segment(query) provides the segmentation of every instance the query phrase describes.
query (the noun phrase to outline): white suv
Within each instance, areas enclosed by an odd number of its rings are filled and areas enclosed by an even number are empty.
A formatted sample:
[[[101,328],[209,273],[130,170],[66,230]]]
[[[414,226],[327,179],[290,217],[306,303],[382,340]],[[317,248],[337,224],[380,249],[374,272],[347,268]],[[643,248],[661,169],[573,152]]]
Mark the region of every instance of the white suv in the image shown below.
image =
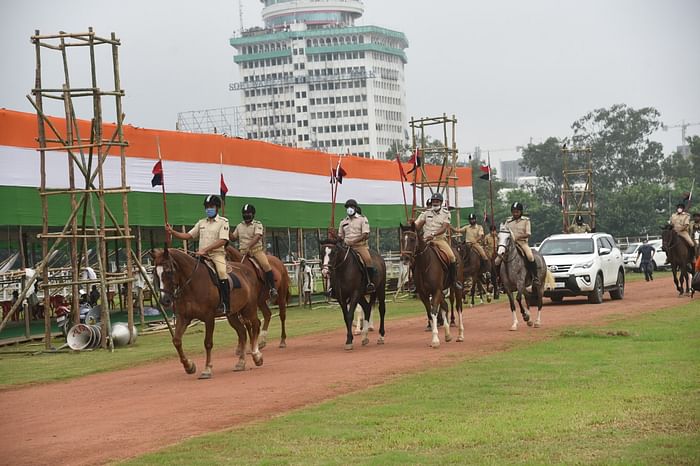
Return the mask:
[[[604,291],[609,291],[612,299],[623,299],[624,295],[625,278],[622,254],[611,235],[604,233],[585,233],[583,234],[559,234],[550,236],[543,241],[539,249],[549,269],[555,279],[555,288],[544,292],[553,302],[561,302],[565,296],[587,296],[590,303],[602,304]]]

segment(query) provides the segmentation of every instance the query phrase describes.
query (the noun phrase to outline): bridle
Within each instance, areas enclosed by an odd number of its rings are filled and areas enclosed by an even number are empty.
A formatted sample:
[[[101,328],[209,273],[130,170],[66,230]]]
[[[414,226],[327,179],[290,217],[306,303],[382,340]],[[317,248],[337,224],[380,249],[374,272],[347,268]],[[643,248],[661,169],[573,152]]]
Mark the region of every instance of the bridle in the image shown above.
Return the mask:
[[[508,233],[508,240],[506,244],[498,244],[496,249],[496,253],[499,258],[500,256],[502,263],[509,263],[515,260],[515,258],[519,256],[516,253],[512,258],[508,259],[508,254],[509,249],[513,247],[513,241],[512,237],[513,237],[512,231],[508,230],[502,230],[498,233]],[[503,250],[503,252],[500,251]]]
[[[345,253],[341,261],[339,263],[336,258],[335,263],[331,264],[330,253],[328,263],[324,263],[322,267],[322,274],[327,274],[331,271],[334,271],[347,261],[350,255],[350,248],[340,243],[330,243],[322,245],[324,248],[339,249],[345,249]]]
[[[401,243],[400,248],[400,257],[407,257],[410,263],[413,264],[416,258],[426,252],[429,244],[425,243],[423,249],[417,251],[418,245],[419,245],[418,234],[416,231],[406,230],[401,233],[406,236],[410,236],[414,238],[413,247],[409,249],[407,245],[409,239],[405,238]]]
[[[204,259],[200,256],[191,255],[196,259],[196,263],[190,275],[182,285],[176,285],[175,289],[172,291],[162,289],[158,286],[160,292],[170,297],[173,303],[179,298],[182,292],[190,283],[194,277],[199,265]],[[174,283],[175,281],[173,277],[177,269],[176,262],[171,255],[165,262],[167,262],[169,266],[169,270],[164,269],[162,273],[165,277],[166,273],[171,280]],[[159,280],[158,281],[158,285],[160,285]]]

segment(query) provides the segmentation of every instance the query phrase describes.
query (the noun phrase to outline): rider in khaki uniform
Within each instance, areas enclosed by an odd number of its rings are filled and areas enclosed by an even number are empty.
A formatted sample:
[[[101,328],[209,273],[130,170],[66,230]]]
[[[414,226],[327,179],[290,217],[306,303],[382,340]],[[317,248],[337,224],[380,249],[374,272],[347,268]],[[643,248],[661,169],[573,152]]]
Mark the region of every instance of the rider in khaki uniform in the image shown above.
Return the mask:
[[[477,251],[481,258],[481,268],[484,268],[489,259],[481,245],[482,242],[485,236],[484,231],[482,226],[477,224],[477,219],[475,214],[471,213],[468,218],[470,224],[458,229],[452,228],[453,232],[461,233],[464,237],[464,241]]]
[[[454,284],[457,288],[461,288],[461,284],[456,279],[456,258],[453,251],[446,238],[446,232],[450,229],[451,214],[447,209],[442,208],[443,198],[442,194],[435,192],[431,197],[431,207],[422,213],[415,222],[415,226],[417,230],[423,229],[423,240],[433,244],[439,249],[449,258],[449,273],[448,282],[450,285]]]
[[[695,243],[695,253],[696,257],[700,256],[700,212],[695,212],[693,215],[693,221],[691,222],[690,229],[691,236]]]
[[[678,203],[676,212],[671,215],[669,222],[673,229],[686,243],[690,248],[693,254],[693,261],[695,256],[695,244],[690,235],[690,215],[685,210],[685,203]]]
[[[484,250],[488,256],[494,259],[497,253],[496,250],[498,243],[498,231],[495,225],[491,225],[490,229],[490,233],[484,237],[483,242]]]
[[[166,230],[176,238],[183,240],[199,240],[199,247],[196,252],[196,256],[208,256],[215,266],[219,281],[220,303],[219,310],[225,313],[229,310],[229,302],[230,292],[226,269],[225,248],[229,238],[229,220],[218,215],[218,211],[221,206],[221,201],[217,195],[208,195],[204,201],[205,212],[207,217],[199,220],[189,232],[185,233],[174,230],[170,224],[166,225]]]
[[[241,253],[253,257],[265,273],[265,280],[270,290],[270,299],[274,300],[277,296],[277,292],[274,279],[274,276],[263,246],[264,234],[264,227],[262,223],[254,218],[256,212],[255,207],[251,204],[245,204],[242,208],[242,215],[243,221],[238,224],[230,236],[231,240],[238,240]]]
[[[575,219],[575,223],[569,226],[568,233],[590,233],[591,229],[589,225],[583,222],[583,218],[581,215],[577,215]]]
[[[511,214],[513,215],[506,220],[505,225],[512,233],[514,241],[527,258],[526,266],[531,275],[533,286],[540,286],[539,278],[537,275],[537,266],[532,252],[529,246],[528,241],[531,235],[531,225],[528,217],[522,216],[523,206],[520,202],[514,202],[511,207]]]
[[[344,241],[345,245],[350,247],[360,255],[367,271],[368,281],[366,292],[371,293],[375,291],[375,286],[373,282],[375,271],[369,249],[368,245],[368,241],[370,230],[368,219],[358,212],[359,207],[356,200],[352,199],[348,199],[345,204],[347,215],[341,222],[338,229],[338,237]]]

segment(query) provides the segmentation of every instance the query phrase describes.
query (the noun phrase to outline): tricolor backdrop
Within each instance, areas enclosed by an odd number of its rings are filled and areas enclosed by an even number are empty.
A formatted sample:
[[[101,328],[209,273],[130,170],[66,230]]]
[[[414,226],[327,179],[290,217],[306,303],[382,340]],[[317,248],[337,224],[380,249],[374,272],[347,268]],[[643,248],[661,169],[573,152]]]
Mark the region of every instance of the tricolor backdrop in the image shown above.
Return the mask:
[[[154,226],[163,225],[163,214],[161,186],[151,187],[152,169],[158,157],[157,143],[159,139],[170,223],[190,225],[203,215],[203,196],[220,193],[222,173],[229,191],[226,197],[226,217],[238,222],[242,205],[247,202],[256,205],[257,217],[268,227],[323,228],[329,225],[331,191],[330,172],[337,164],[338,156],[229,137],[147,129],[125,126],[127,166],[127,183],[132,191],[129,195],[129,217],[131,225]],[[40,182],[40,160],[37,140],[37,119],[35,114],[0,109],[0,225],[42,225],[39,188]],[[405,220],[402,190],[396,161],[373,160],[349,156],[342,158],[342,167],[348,173],[338,187],[336,217],[336,225],[344,214],[342,205],[347,198],[355,198],[374,227],[394,227]],[[47,188],[68,188],[68,158],[66,152],[50,151],[47,155]],[[459,208],[473,207],[471,168],[460,168],[457,174]],[[50,196],[49,221],[51,225],[62,226],[70,213],[68,196]],[[104,165],[105,187],[118,187],[120,183],[120,166],[117,147]],[[107,202],[115,213],[121,216],[121,197],[110,194]],[[425,166],[431,179],[437,179],[441,167]],[[81,136],[89,135],[89,122],[80,121]],[[105,124],[103,138],[110,138],[116,127]],[[65,120],[57,118],[52,121],[62,131],[65,127]],[[411,185],[405,182],[407,199],[411,201]],[[47,128],[47,138],[53,136]]]

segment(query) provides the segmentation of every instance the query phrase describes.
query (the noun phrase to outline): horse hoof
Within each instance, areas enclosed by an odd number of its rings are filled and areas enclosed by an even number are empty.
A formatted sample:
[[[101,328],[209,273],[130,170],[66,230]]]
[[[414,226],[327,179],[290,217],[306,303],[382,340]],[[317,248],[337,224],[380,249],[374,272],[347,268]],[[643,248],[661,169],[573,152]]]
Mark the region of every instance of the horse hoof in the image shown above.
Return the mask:
[[[281,341],[279,345],[279,348],[286,348],[287,346],[285,341]]]
[[[514,326],[511,326],[509,330],[512,331],[517,331],[517,325],[512,325]]]
[[[198,379],[203,380],[212,378],[212,376],[211,372],[203,372],[199,375]]]
[[[456,342],[464,342],[464,338],[463,336],[459,336],[456,340]]]
[[[353,333],[353,335],[359,335],[361,334],[361,330],[354,330]]]
[[[349,344],[345,344],[344,349],[346,351],[351,351],[353,348],[353,344],[351,343]]]
[[[385,343],[384,337],[380,337],[377,342],[378,345],[384,345]]]
[[[537,322],[534,325],[535,328],[539,328],[541,327],[541,323]]]
[[[185,369],[187,374],[189,375],[193,374],[197,371],[196,364],[193,362],[191,362],[191,365],[187,368]]]
[[[241,361],[239,361],[234,367],[233,371],[236,372],[240,372],[245,370],[245,362]]]
[[[452,341],[452,337],[450,335],[446,335],[445,338],[445,342],[449,342]]]
[[[531,327],[535,324],[530,320],[528,320],[527,323],[528,326]]]
[[[257,366],[262,366],[263,364],[263,357],[262,353],[258,352],[257,354],[253,354],[252,356],[255,364]]]
[[[440,347],[440,343],[438,342],[432,342],[430,346],[434,349],[438,349]]]
[[[369,338],[363,338],[362,341],[362,346],[365,346],[369,344]]]
[[[375,330],[373,326],[369,326],[368,329],[369,332],[374,332]]]

